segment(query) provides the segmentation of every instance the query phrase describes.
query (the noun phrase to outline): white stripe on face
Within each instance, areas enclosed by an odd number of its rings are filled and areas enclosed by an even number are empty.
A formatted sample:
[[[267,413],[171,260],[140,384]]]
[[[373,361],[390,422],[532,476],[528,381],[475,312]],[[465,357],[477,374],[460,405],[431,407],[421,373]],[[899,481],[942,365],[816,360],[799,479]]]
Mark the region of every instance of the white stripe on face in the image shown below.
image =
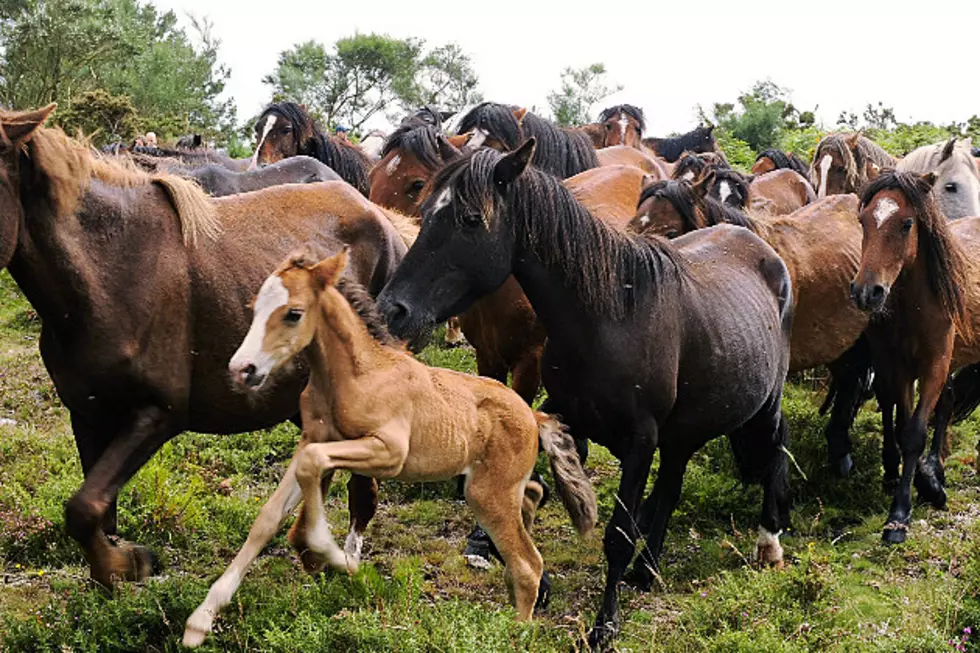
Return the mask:
[[[626,135],[627,129],[629,125],[629,117],[625,114],[621,114],[619,121],[621,129],[621,134],[622,144],[625,145],[626,143]]]
[[[488,137],[488,133],[484,130],[477,127],[473,132],[471,137],[464,147],[469,150],[474,150],[481,147]]]
[[[257,160],[262,146],[264,142],[275,123],[277,119],[275,115],[270,114],[267,119],[263,128],[263,131],[256,148],[249,166],[249,169],[255,169],[257,166]]]
[[[439,211],[450,204],[452,200],[451,189],[449,188],[445,188],[436,199],[432,207],[432,212],[434,213]]]
[[[879,228],[881,227],[884,222],[899,210],[899,206],[893,199],[886,197],[880,199],[874,208],[873,215]]]
[[[266,279],[260,289],[255,302],[253,319],[247,335],[229,363],[229,369],[233,371],[240,370],[250,364],[255,366],[257,374],[266,375],[271,372],[274,362],[270,355],[262,350],[268,322],[273,312],[287,303],[289,298],[289,294],[281,279],[278,275],[272,275]]]
[[[691,181],[694,179],[695,175],[693,171],[689,171],[685,173],[684,173],[681,178],[682,180]]]
[[[832,156],[828,154],[821,159],[819,169],[820,167],[820,177],[821,177],[819,186],[818,197],[821,198],[826,197],[827,179],[830,167],[832,163]]]
[[[722,181],[719,186],[719,195],[721,203],[725,203],[727,198],[731,195],[732,191],[728,181]]]
[[[386,168],[386,172],[388,176],[392,176],[395,172],[397,168],[401,161],[400,155],[395,155],[389,162]]]

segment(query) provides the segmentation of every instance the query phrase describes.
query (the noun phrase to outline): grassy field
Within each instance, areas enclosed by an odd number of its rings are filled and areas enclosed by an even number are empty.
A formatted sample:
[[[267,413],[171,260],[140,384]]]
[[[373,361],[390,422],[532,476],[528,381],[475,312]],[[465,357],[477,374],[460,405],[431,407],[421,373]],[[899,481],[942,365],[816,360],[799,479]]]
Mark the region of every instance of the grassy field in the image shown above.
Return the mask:
[[[831,479],[825,465],[819,392],[791,385],[785,401],[795,457],[793,531],[784,541],[788,561],[784,569],[761,569],[749,564],[762,491],[739,484],[726,440],[713,441],[692,463],[666,545],[661,586],[647,595],[623,588],[624,630],[616,646],[623,651],[921,651],[980,650],[963,629],[980,625],[980,506],[974,468],[977,418],[955,428],[954,454],[948,462],[949,506],[944,512],[917,506],[909,544],[887,549],[878,542],[888,503],[881,490],[879,416],[868,408],[860,413],[856,430],[856,475],[842,483]],[[0,285],[0,651],[177,651],[185,620],[243,542],[251,522],[278,479],[299,435],[293,426],[227,437],[186,434],[169,443],[121,493],[120,534],[152,547],[165,563],[163,574],[143,584],[121,586],[111,598],[90,582],[80,549],[63,532],[63,506],[82,479],[68,420],[37,353],[38,321],[4,272]],[[281,533],[253,568],[204,650],[214,651],[567,651],[579,648],[593,616],[604,576],[600,531],[580,540],[556,500],[543,508],[533,534],[553,578],[553,603],[533,624],[515,624],[499,565],[487,573],[468,569],[460,553],[473,519],[450,483],[411,485],[383,484],[381,508],[365,539],[365,563],[356,576],[305,576]],[[600,528],[611,513],[618,473],[616,460],[596,446],[587,466],[600,498]],[[465,350],[445,351],[432,347],[423,354],[429,363],[473,370],[473,357]],[[347,530],[345,484],[336,481],[328,500],[330,519],[338,534]]]

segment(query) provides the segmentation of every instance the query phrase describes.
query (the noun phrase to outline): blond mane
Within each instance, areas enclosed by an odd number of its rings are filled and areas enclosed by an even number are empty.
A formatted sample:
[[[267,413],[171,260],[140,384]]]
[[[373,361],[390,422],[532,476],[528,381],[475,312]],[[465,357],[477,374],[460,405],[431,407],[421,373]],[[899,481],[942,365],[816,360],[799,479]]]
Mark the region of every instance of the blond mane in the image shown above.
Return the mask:
[[[394,227],[399,234],[406,246],[410,248],[414,243],[418,236],[420,228],[418,223],[418,219],[407,216],[388,208],[376,205]]]
[[[61,129],[40,127],[33,135],[26,148],[28,156],[48,182],[49,199],[58,216],[71,215],[76,211],[83,195],[94,179],[111,186],[128,189],[156,183],[163,188],[179,217],[185,245],[190,247],[197,246],[199,235],[215,241],[222,231],[219,217],[215,206],[196,182],[168,174],[150,174],[139,169],[130,161],[98,155],[84,142],[68,137]]]

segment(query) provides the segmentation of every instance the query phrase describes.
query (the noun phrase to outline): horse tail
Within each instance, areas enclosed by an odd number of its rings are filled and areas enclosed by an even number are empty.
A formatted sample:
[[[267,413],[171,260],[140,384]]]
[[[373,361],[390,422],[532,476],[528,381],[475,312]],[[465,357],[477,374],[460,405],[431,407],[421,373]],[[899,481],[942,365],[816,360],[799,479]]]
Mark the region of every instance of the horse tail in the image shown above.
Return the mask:
[[[952,419],[952,423],[958,423],[968,418],[980,404],[980,365],[971,365],[964,368],[955,374],[952,381],[954,400],[954,405]]]
[[[597,500],[592,486],[582,466],[574,441],[564,425],[555,418],[547,414],[536,412],[535,417],[538,424],[538,431],[542,449],[548,456],[555,481],[557,491],[573,523],[580,535],[585,535],[595,527],[597,520]]]
[[[152,181],[164,189],[179,217],[183,237],[186,247],[197,246],[200,235],[213,241],[217,240],[223,231],[217,208],[198,183],[192,179],[187,179],[168,174],[153,176]]]

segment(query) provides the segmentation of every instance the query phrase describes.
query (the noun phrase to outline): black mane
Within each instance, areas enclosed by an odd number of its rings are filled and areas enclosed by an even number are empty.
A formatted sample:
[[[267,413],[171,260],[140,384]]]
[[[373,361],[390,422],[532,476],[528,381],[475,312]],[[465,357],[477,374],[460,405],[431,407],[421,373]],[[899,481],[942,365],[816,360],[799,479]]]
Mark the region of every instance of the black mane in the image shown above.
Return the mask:
[[[692,184],[684,180],[661,180],[649,185],[642,191],[638,203],[638,207],[650,198],[657,197],[668,200],[681,217],[686,231],[699,229],[702,221],[697,218],[699,213],[703,218],[704,226],[713,226],[721,224],[730,224],[745,227],[754,232],[758,232],[758,223],[740,210],[722,203],[712,197],[702,198],[694,192]]]
[[[386,140],[381,151],[381,159],[394,150],[401,149],[417,158],[421,164],[432,170],[440,168],[445,162],[440,151],[438,139],[441,135],[437,128],[427,124],[403,121],[402,125],[397,128]]]
[[[433,107],[426,105],[409,114],[402,119],[400,123],[399,128],[407,126],[409,127],[428,126],[432,127],[438,130],[442,130],[442,116],[440,112]]]
[[[274,114],[290,123],[296,135],[311,133],[311,137],[299,143],[297,153],[313,157],[324,163],[340,175],[345,181],[353,186],[365,196],[369,194],[370,186],[368,177],[370,163],[365,154],[357,147],[349,143],[335,139],[324,133],[301,106],[292,102],[279,102],[268,105],[259,117],[257,124],[262,124],[270,114]]]
[[[584,132],[563,130],[553,123],[528,112],[520,123],[513,113],[518,107],[486,102],[475,107],[461,119],[457,132],[463,134],[479,128],[494,136],[509,150],[515,150],[527,137],[534,137],[537,142],[532,162],[535,167],[563,179],[598,166],[599,162],[591,140]]]
[[[598,123],[604,123],[618,113],[626,114],[636,120],[639,126],[639,130],[641,135],[646,128],[645,117],[642,109],[633,105],[627,104],[620,104],[604,109],[599,116]]]
[[[643,142],[656,151],[658,155],[670,162],[675,162],[686,151],[697,152],[705,152],[714,150],[714,140],[712,134],[713,126],[706,126],[702,125],[691,131],[676,137],[658,138],[644,138]],[[708,141],[713,145],[708,149],[704,149]]]
[[[790,152],[786,152],[776,149],[767,149],[757,156],[756,162],[763,158],[769,158],[775,166],[775,169],[789,169],[798,173],[806,179],[809,179],[809,167],[796,155]]]
[[[512,184],[505,198],[494,188],[493,170],[501,155],[494,150],[484,148],[468,154],[442,168],[434,178],[433,189],[452,183],[457,200],[471,206],[485,208],[497,219],[506,219],[507,227],[523,247],[535,253],[545,265],[559,267],[574,286],[575,291],[585,306],[598,315],[606,315],[617,319],[632,315],[640,299],[665,283],[679,281],[684,262],[665,240],[631,236],[618,232],[591,215],[555,177],[530,167]]]

